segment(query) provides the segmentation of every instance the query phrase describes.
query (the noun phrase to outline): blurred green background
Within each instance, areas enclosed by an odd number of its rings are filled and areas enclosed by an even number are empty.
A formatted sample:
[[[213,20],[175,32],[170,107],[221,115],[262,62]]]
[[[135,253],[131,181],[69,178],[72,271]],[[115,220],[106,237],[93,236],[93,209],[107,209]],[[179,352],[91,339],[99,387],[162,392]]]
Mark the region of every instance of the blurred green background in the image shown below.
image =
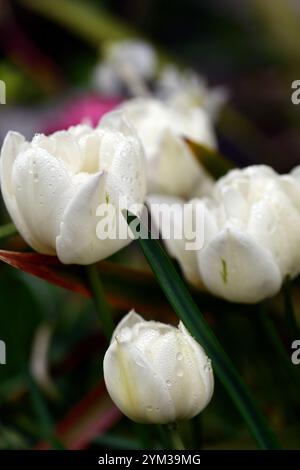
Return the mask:
[[[239,166],[265,162],[283,173],[300,163],[300,107],[291,103],[291,82],[300,78],[300,3],[295,0],[277,0],[263,2],[258,0],[172,0],[80,0],[0,0],[0,77],[7,85],[7,105],[0,105],[0,144],[9,129],[19,130],[29,138],[57,120],[66,104],[94,93],[91,78],[94,68],[101,58],[101,44],[108,40],[131,36],[144,37],[157,46],[163,55],[194,69],[207,78],[209,84],[226,86],[230,96],[217,124],[220,151]],[[0,337],[7,345],[7,365],[0,365],[0,448],[108,448],[163,448],[164,442],[159,429],[149,426],[137,427],[121,416],[107,396],[102,380],[102,358],[106,346],[91,302],[78,294],[68,292],[1,263],[0,268]],[[285,447],[300,448],[300,371],[290,363],[291,341],[300,338],[297,313],[300,307],[297,280],[292,286],[296,323],[292,319],[288,291],[261,306],[245,307],[229,304],[200,293],[196,295],[197,302],[246,381]],[[104,283],[117,319],[132,307],[149,318],[174,321],[174,317],[153,278],[148,272],[138,248],[134,245],[111,259],[112,269],[102,266]],[[192,427],[183,424],[182,433],[188,446],[199,448],[254,448],[255,444],[218,381],[213,401],[201,416],[192,420]],[[28,249],[19,237],[1,238],[1,249],[24,251]],[[10,221],[1,204],[1,224]],[[128,266],[121,269],[114,268],[115,264]]]

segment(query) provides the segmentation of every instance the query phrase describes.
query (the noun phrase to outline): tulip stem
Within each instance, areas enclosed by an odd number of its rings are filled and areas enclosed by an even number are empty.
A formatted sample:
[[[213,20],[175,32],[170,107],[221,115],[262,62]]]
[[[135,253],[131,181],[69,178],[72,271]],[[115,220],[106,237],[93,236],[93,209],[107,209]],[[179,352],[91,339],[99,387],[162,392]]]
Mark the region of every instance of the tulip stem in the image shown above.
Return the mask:
[[[283,286],[284,305],[287,324],[289,329],[289,331],[292,336],[296,335],[298,336],[300,332],[299,327],[296,320],[296,315],[293,303],[292,292],[291,280],[288,276]]]
[[[168,425],[168,428],[171,439],[173,449],[176,450],[185,450],[185,447],[182,439],[178,429],[178,425],[175,423]]]
[[[98,271],[96,264],[90,264],[86,268],[87,277],[92,294],[92,296],[96,309],[99,318],[106,338],[110,341],[114,328],[112,319],[111,310],[106,299],[104,290]]]

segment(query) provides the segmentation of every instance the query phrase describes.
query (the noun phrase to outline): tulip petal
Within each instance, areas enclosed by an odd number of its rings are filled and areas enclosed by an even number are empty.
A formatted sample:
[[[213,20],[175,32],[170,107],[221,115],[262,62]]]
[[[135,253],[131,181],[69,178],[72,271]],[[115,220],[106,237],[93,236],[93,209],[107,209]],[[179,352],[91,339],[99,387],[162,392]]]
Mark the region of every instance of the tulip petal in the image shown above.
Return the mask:
[[[0,166],[1,187],[2,195],[8,211],[12,219],[18,230],[27,241],[31,238],[29,228],[28,228],[18,207],[15,196],[12,181],[13,166],[16,158],[19,152],[28,148],[29,144],[26,142],[24,137],[19,133],[10,131],[5,138],[1,151]]]
[[[300,252],[299,248],[300,232],[300,215],[298,210],[291,202],[289,197],[282,191],[273,191],[252,207],[247,232],[263,247],[269,250],[272,254],[281,272],[283,278],[288,275],[294,277],[300,272]]]
[[[155,181],[154,192],[162,192],[170,195],[175,194],[182,197],[187,197],[191,192],[198,182],[200,178],[204,178],[204,173],[191,151],[181,137],[176,135],[171,129],[165,129],[161,134],[157,151],[158,153],[155,165],[150,166],[149,173],[150,180]]]
[[[29,148],[23,152],[19,153],[16,159],[13,167],[12,180],[15,191],[15,196],[19,211],[23,218],[30,233],[22,233],[30,245],[38,251],[45,254],[55,254],[55,241],[56,237],[59,232],[59,228],[63,213],[74,192],[68,172],[64,164],[58,159],[54,157],[45,150],[41,148]]]
[[[33,138],[32,142],[32,146],[38,149],[40,148],[45,150],[52,155],[64,162],[65,165],[70,173],[75,174],[80,171],[82,164],[82,159],[79,146],[77,141],[74,137],[76,126],[72,132],[63,130],[56,132],[49,137],[42,134],[38,134]],[[83,126],[79,126],[80,128]]]
[[[129,341],[119,342],[115,340],[110,346],[104,357],[104,376],[107,389],[112,399],[125,415],[136,422],[145,423],[158,423],[163,424],[175,421],[175,412],[171,397],[166,383],[162,377],[155,371],[143,353],[133,344]]]
[[[265,298],[275,294],[279,291],[282,279],[280,272],[270,252],[265,248],[261,246],[251,237],[234,228],[226,228],[216,237],[202,250],[198,254],[199,267],[203,282],[211,292],[230,301],[236,302],[253,303],[258,302]]]
[[[80,185],[76,194],[67,206],[63,216],[59,234],[56,239],[56,248],[58,257],[60,261],[66,264],[74,263],[77,264],[89,264],[97,259],[101,257],[102,251],[106,249],[105,243],[100,241],[96,235],[96,229],[97,223],[96,210],[99,204],[105,202],[105,183],[106,175],[103,171],[96,174],[89,175],[84,183]]]
[[[120,322],[119,322],[112,335],[111,342],[115,341],[115,339],[120,333],[122,329],[127,328],[131,328],[138,323],[142,323],[145,322],[145,321],[142,316],[136,313],[134,309],[132,309],[128,314],[124,316]]]
[[[185,239],[182,225],[183,223],[184,200],[178,198],[154,194],[147,197],[147,202],[151,215],[151,222],[154,226],[156,232],[160,231],[163,240],[169,254],[178,261],[188,280],[194,284],[199,284],[201,281],[195,251],[186,249],[186,244],[187,240]],[[185,220],[185,225],[189,226],[189,220]],[[178,236],[174,237],[176,233]]]
[[[106,184],[107,175],[104,171],[99,173],[87,176],[85,183],[83,183],[74,197],[67,207],[63,216],[63,221],[60,228],[60,233],[56,240],[57,255],[62,262],[66,264],[76,263],[86,265],[103,259],[109,256],[129,243],[131,239],[127,238],[122,239],[118,237],[118,229],[115,238],[113,233],[103,239],[98,238],[97,233],[97,227],[99,220],[97,213],[97,207],[106,204],[107,199],[111,200],[112,189]],[[117,207],[115,215],[118,220],[118,208]],[[115,193],[112,198],[117,199]],[[125,220],[122,216],[121,220]]]
[[[214,377],[210,359],[207,356],[204,350],[198,342],[197,343],[187,330],[182,322],[180,320],[178,327],[181,334],[178,335],[182,350],[183,351],[182,356],[185,362],[182,366],[189,376],[190,383],[193,384],[191,388],[192,390],[189,410],[183,410],[188,416],[190,418],[201,412],[207,405],[210,401],[212,397],[214,389]],[[190,354],[190,364],[194,364],[195,369],[188,365],[188,359]],[[187,344],[190,349],[190,351],[188,356],[187,353]],[[198,370],[199,376],[195,372],[196,368]]]

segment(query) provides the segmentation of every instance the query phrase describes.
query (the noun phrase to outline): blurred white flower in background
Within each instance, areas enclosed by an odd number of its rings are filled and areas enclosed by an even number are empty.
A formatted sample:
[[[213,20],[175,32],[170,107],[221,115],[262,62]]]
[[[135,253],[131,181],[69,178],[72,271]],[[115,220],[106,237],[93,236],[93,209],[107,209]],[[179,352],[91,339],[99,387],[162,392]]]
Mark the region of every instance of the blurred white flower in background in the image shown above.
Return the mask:
[[[205,110],[214,122],[217,118],[223,106],[226,102],[228,98],[228,92],[226,88],[221,86],[217,87],[209,88],[204,78],[200,76],[192,70],[186,69],[180,69],[173,65],[166,65],[162,70],[156,85],[157,95],[159,97],[163,100],[173,104],[190,107],[200,107]]]
[[[168,63],[163,67],[153,46],[143,40],[127,40],[107,44],[104,48],[103,61],[97,66],[94,76],[94,85],[101,93],[112,96],[132,96],[133,98],[125,102],[122,107],[128,118],[135,128],[144,146],[148,164],[148,193],[159,193],[178,196],[186,199],[195,196],[200,197],[210,192],[213,180],[196,158],[189,147],[184,141],[185,138],[212,149],[217,147],[214,125],[220,111],[227,98],[227,92],[223,87],[209,88],[204,79],[191,70],[182,69]]]
[[[212,179],[198,161],[185,141],[184,137],[213,149],[216,148],[216,139],[212,123],[207,113],[200,107],[180,103],[168,104],[153,98],[135,98],[125,102],[121,107],[128,120],[135,128],[144,146],[148,165],[148,193],[159,193],[179,196],[185,198],[191,197],[196,189],[204,194],[208,192],[212,185]]]
[[[211,363],[203,349],[192,337],[180,321],[178,329],[173,326],[153,321],[146,321],[132,310],[119,324],[113,334],[110,346],[104,357],[104,377],[107,389],[112,399],[124,414],[134,421],[142,423],[155,423],[164,424],[182,420],[188,420],[203,410],[211,400],[213,394],[214,382]]]
[[[139,40],[128,40],[124,41],[112,42],[105,45],[103,49],[103,59],[94,72],[93,81],[94,87],[100,91],[104,95],[117,97],[124,94],[124,88],[128,88],[135,95],[145,94],[145,83],[155,77],[157,69],[157,56],[153,47],[146,42]]]
[[[187,253],[182,242],[175,240],[165,240],[166,245],[172,255],[176,257],[189,281],[195,284],[203,283],[209,291],[230,301],[248,303],[254,303],[278,293],[286,276],[295,277],[300,271],[300,252],[299,248],[300,232],[300,168],[296,169],[288,175],[279,175],[269,167],[261,165],[232,171],[216,182],[211,196],[193,201],[194,207],[203,209],[204,225],[204,244],[201,250]],[[160,201],[160,196],[155,196],[155,202]],[[172,197],[168,202],[172,204]]]
[[[88,125],[80,125],[53,134],[48,137],[39,133],[28,143],[23,136],[15,132],[9,132],[5,139],[1,152],[1,189],[7,209],[17,228],[28,244],[41,253],[58,256],[63,263],[89,264],[109,256],[128,244],[130,240],[112,239],[99,240],[96,235],[97,218],[96,213],[98,205],[108,203],[114,206],[118,212],[119,197],[127,197],[129,205],[143,203],[146,191],[146,169],[143,149],[135,132],[120,112],[112,112],[105,115],[96,131]]]

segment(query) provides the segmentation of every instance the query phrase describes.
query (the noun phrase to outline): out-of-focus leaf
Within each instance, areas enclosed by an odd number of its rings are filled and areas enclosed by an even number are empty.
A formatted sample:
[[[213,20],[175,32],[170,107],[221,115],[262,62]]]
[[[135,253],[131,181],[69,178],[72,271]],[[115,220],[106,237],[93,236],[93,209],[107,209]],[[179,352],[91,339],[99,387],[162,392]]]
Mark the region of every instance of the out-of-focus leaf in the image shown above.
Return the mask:
[[[39,423],[40,431],[44,438],[51,443],[52,449],[62,449],[62,445],[53,433],[54,427],[53,420],[49,412],[46,404],[42,395],[33,378],[27,370],[25,374],[26,377],[30,393],[32,403],[37,419]]]
[[[21,434],[14,430],[15,429],[5,427],[2,425],[0,425],[0,449],[3,450],[17,450],[26,449],[28,445],[25,439]]]
[[[80,275],[81,271],[80,267],[76,266],[67,266],[60,263],[57,257],[53,256],[42,255],[37,253],[22,253],[10,251],[0,250],[0,260],[23,271],[34,275],[54,284],[81,294],[88,297],[90,295],[88,289],[83,281],[84,276]]]
[[[183,139],[188,145],[195,157],[213,178],[217,179],[226,174],[229,170],[234,168],[234,164],[227,159],[216,150],[210,148],[189,139],[185,138]]]
[[[42,314],[36,301],[29,288],[23,281],[17,272],[6,269],[1,271],[0,280],[0,296],[1,300],[0,323],[0,339],[5,342],[6,350],[6,364],[0,367],[0,400],[1,398],[1,387],[5,387],[6,380],[11,379],[22,372],[22,368],[28,362],[32,343],[34,335],[38,326],[42,320]]]
[[[110,15],[99,6],[95,7],[87,2],[67,0],[53,0],[49,1],[39,0],[18,0],[22,5],[34,11],[63,25],[76,33],[92,44],[98,47],[101,41],[106,40],[121,40],[134,34],[130,28]]]
[[[125,311],[133,308],[155,319],[167,321],[174,319],[174,312],[168,303],[163,293],[157,284],[152,273],[129,267],[111,261],[102,261],[97,264],[108,300],[114,309]],[[91,293],[86,281],[84,270],[80,266],[70,265],[63,265],[56,257],[34,253],[26,253],[0,250],[0,260],[25,272],[45,280],[50,283],[71,291],[78,293],[86,297],[90,297]],[[229,313],[244,314],[252,308],[243,304],[242,310],[240,304],[231,304],[201,291],[191,290],[197,303],[201,302],[203,310],[224,312]]]
[[[78,450],[86,448],[96,437],[102,435],[121,419],[122,415],[112,402],[106,390],[103,380],[97,385],[78,403],[73,407],[65,417],[57,426],[55,434],[62,443],[66,449],[73,450]],[[43,441],[35,447],[38,449],[48,449],[49,445]]]
[[[94,443],[99,445],[105,448],[109,447],[110,448],[120,450],[139,450],[143,449],[143,448],[136,439],[127,437],[122,435],[118,435],[107,433],[105,435],[99,436],[95,438]]]
[[[155,284],[153,274],[145,272],[119,265],[115,263],[103,261],[98,263],[99,273],[102,279],[109,301],[114,308],[124,310],[135,308],[151,313],[156,317],[161,314],[162,310],[166,310],[169,315],[172,311],[168,306],[163,295]],[[56,257],[34,253],[25,253],[0,250],[0,260],[16,268],[45,280],[50,283],[81,294],[86,297],[90,297],[91,295],[83,269],[79,266],[71,265],[63,265]],[[154,293],[149,297],[151,298],[146,300],[150,292]],[[135,288],[138,284],[139,288]]]
[[[9,223],[8,224],[0,226],[0,240],[4,239],[13,235],[17,234],[17,230],[13,223]]]

